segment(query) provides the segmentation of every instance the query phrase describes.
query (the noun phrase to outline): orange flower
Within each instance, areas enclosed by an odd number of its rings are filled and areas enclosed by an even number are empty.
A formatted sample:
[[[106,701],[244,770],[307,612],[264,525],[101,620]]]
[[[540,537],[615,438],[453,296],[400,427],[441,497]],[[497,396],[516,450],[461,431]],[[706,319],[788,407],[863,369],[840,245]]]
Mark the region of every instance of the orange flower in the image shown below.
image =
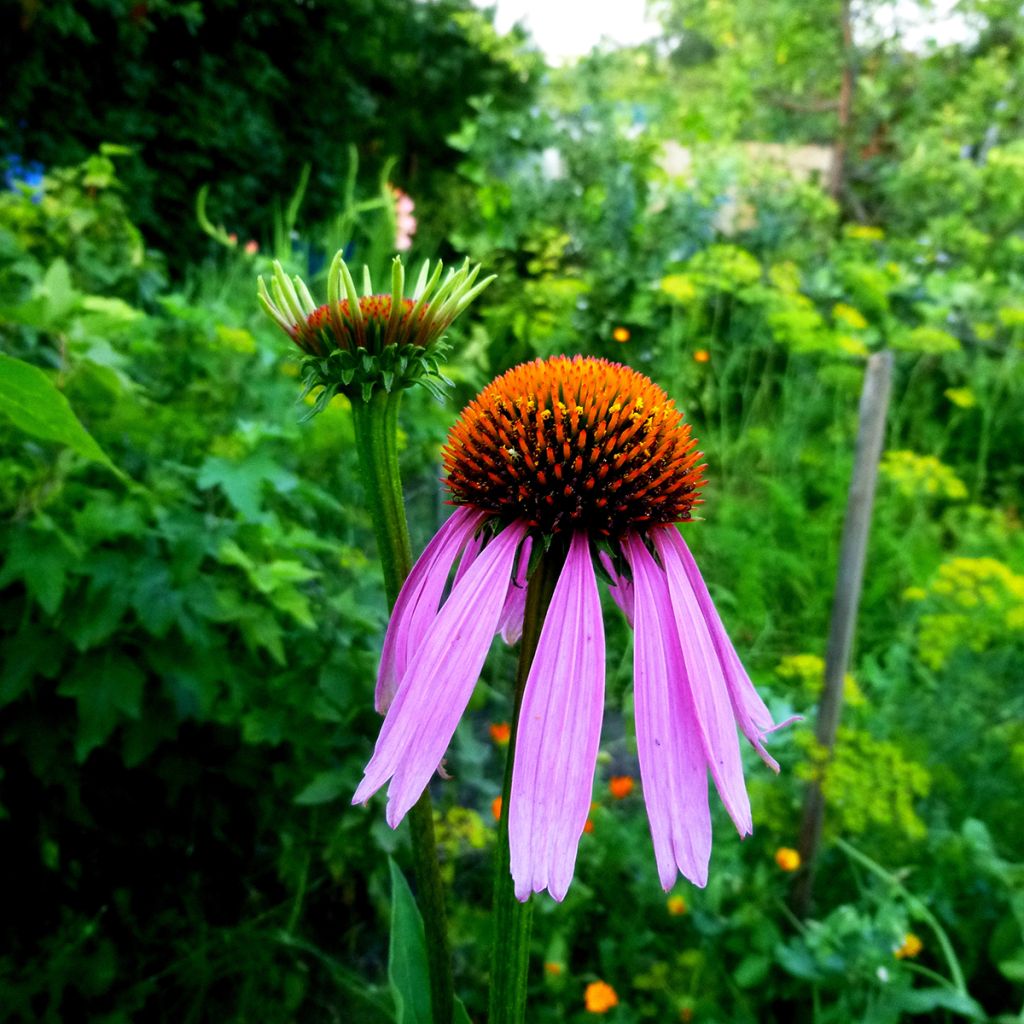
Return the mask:
[[[920,938],[913,933],[907,933],[904,937],[903,944],[894,951],[895,959],[914,958],[919,955],[923,948],[923,944]]]
[[[245,244],[244,251],[250,255],[256,255],[259,251],[259,244],[254,240],[250,240]]]
[[[544,965],[544,969],[545,973],[553,977],[561,975],[563,968],[559,962],[547,961]]]
[[[584,996],[586,1010],[591,1013],[604,1014],[619,1003],[615,990],[609,985],[602,981],[596,981],[587,985]]]
[[[594,832],[594,824],[591,818],[588,817],[584,825],[583,830],[584,834],[590,834]]]
[[[508,722],[501,722],[499,723],[492,723],[489,727],[490,736],[493,742],[500,746],[504,746],[509,743],[511,730]]]
[[[491,807],[492,815],[496,821],[500,820],[502,808],[502,798],[499,794],[492,802]]]
[[[680,916],[685,915],[688,911],[688,907],[684,897],[677,894],[668,898],[666,905],[669,914],[673,916]]]
[[[801,864],[801,858],[799,852],[792,848],[782,847],[777,850],[774,858],[778,867],[785,872],[792,872],[797,870]]]
[[[630,330],[624,326],[618,326],[613,329],[612,336],[616,342],[623,343],[630,341],[631,334]]]
[[[612,797],[617,800],[623,799],[631,793],[634,787],[634,779],[628,775],[614,776],[609,780],[609,790]]]
[[[693,358],[695,362],[704,364],[710,361],[710,355],[707,349],[697,349],[693,354]]]
[[[680,1011],[679,1018],[684,1024],[688,1024],[694,1019],[694,1012],[692,1008],[687,1006],[682,1008]]]

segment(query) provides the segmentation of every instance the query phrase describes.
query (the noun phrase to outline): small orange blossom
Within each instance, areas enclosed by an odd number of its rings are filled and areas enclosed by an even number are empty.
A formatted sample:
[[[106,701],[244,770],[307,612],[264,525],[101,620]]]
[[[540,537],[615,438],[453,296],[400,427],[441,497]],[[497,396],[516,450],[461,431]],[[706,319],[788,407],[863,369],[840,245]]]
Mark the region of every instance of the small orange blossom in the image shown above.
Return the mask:
[[[596,981],[587,985],[584,996],[586,1010],[591,1013],[600,1014],[606,1013],[618,1004],[617,994],[611,986],[602,981]]]
[[[508,744],[510,739],[511,729],[509,723],[505,722],[493,723],[489,726],[489,733],[491,738],[494,743],[500,746],[504,746]]]
[[[617,800],[623,799],[631,793],[634,787],[634,779],[628,775],[612,776],[609,782],[609,790],[612,797]]]
[[[685,915],[688,911],[688,907],[685,898],[681,895],[677,894],[668,898],[666,905],[669,914],[673,916],[680,916]]]
[[[492,802],[491,807],[492,814],[495,820],[500,820],[502,808],[502,798],[499,794]]]
[[[707,349],[697,349],[693,354],[694,361],[698,363],[707,363],[710,359],[710,354]]]
[[[801,858],[799,852],[794,849],[786,847],[782,847],[777,850],[774,858],[778,867],[785,872],[792,872],[797,870],[801,864]]]
[[[913,933],[908,932],[904,937],[903,944],[894,951],[894,955],[897,959],[914,958],[919,955],[923,948],[923,944],[920,938]]]
[[[631,334],[630,330],[624,326],[618,326],[613,329],[612,336],[616,342],[623,343],[630,341]]]

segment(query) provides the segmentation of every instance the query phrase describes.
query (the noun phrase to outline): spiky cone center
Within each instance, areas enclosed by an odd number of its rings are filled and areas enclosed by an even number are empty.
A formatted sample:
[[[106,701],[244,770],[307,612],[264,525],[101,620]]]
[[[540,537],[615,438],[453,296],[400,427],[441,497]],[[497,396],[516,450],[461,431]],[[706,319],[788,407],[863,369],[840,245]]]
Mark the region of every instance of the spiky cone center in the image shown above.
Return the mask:
[[[453,502],[486,510],[505,520],[524,519],[541,534],[553,535],[565,530],[582,529],[594,535],[617,538],[628,530],[688,520],[699,498],[704,466],[689,427],[665,392],[645,376],[625,366],[599,358],[558,356],[519,365],[492,382],[464,409],[444,448],[444,461]]]
[[[307,355],[324,356],[337,349],[352,351],[358,349],[378,352],[387,344],[425,346],[427,340],[418,329],[422,325],[430,304],[423,303],[413,317],[414,302],[407,298],[402,300],[402,312],[393,324],[391,318],[393,297],[384,293],[360,297],[358,301],[359,317],[355,317],[348,299],[322,305],[309,314],[304,321],[295,325],[289,332],[296,343]]]

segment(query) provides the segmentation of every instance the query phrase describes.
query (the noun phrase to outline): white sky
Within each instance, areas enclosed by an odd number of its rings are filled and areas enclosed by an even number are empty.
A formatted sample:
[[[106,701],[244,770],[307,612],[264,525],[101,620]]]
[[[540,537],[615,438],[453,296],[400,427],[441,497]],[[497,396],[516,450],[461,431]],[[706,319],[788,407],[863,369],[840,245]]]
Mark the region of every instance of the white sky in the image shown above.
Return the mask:
[[[551,63],[560,63],[587,54],[604,39],[616,45],[635,45],[657,35],[660,30],[656,22],[647,20],[645,0],[473,0],[479,7],[496,7],[495,21],[498,32],[503,34],[519,21],[526,27]],[[933,11],[924,19],[918,4],[910,0],[897,0],[892,8],[879,10],[875,22],[880,34],[889,34],[897,24],[905,44],[914,49],[924,49],[930,37],[945,43],[967,38],[969,31],[963,20],[952,12],[956,0],[933,0]]]
[[[473,0],[480,7],[496,7],[495,25],[498,32],[504,34],[520,21],[526,27],[551,62],[556,63],[586,54],[604,38],[617,45],[635,45],[655,36],[659,30],[657,23],[646,21],[645,0]]]

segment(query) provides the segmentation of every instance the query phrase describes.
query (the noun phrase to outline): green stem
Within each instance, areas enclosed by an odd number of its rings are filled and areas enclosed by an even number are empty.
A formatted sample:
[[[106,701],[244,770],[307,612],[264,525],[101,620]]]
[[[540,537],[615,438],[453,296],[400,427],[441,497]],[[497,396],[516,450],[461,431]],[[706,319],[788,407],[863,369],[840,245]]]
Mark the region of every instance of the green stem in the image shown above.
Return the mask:
[[[367,403],[355,398],[351,402],[356,443],[366,495],[376,537],[389,609],[393,608],[399,592],[412,564],[411,547],[400,481],[397,448],[397,420],[401,394],[376,390]]]
[[[896,876],[844,840],[837,838],[833,841],[848,856],[861,864],[869,871],[890,885],[902,895],[911,911],[927,923],[935,934],[949,969],[953,987],[962,994],[968,994],[965,978],[957,957],[947,934],[935,916],[931,913],[922,900],[909,891]]]
[[[399,592],[412,566],[411,547],[400,480],[397,447],[397,422],[401,393],[377,390],[366,403],[353,397],[352,410],[356,442],[368,504],[375,532],[389,609],[393,608]],[[449,1024],[453,1019],[454,995],[444,893],[435,839],[433,809],[429,789],[425,789],[409,815],[418,901],[424,921],[431,995],[433,1024]]]
[[[508,817],[518,723],[525,685],[537,646],[544,619],[564,557],[549,549],[539,560],[528,584],[523,631],[515,685],[514,710],[503,783],[501,813],[499,820],[493,906],[493,929],[489,1011],[488,1024],[521,1024],[525,1021],[532,908],[532,900],[521,902],[516,898],[510,868],[510,854],[508,838]]]

